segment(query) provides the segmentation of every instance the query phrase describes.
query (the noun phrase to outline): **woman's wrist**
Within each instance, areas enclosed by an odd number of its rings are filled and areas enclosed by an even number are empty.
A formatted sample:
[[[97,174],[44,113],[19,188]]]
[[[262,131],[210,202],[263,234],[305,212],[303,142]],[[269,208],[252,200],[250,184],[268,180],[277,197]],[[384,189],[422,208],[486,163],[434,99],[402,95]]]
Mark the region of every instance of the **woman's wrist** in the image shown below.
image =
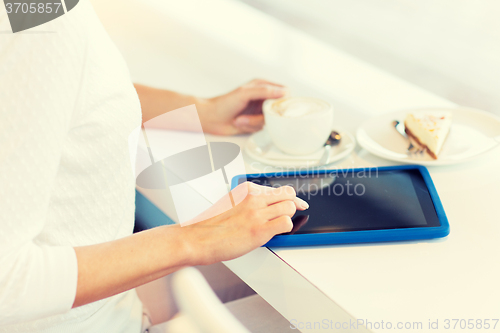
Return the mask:
[[[179,242],[179,247],[185,255],[183,261],[184,266],[194,266],[211,264],[216,262],[215,258],[213,246],[211,246],[211,240],[210,238],[213,232],[209,231],[209,228],[218,228],[215,226],[206,224],[202,222],[182,227],[178,225],[177,235]]]
[[[221,121],[217,118],[216,109],[216,98],[204,98],[194,97],[195,103],[200,121],[204,132],[207,133],[217,134],[217,128],[216,130],[217,124]]]
[[[178,224],[173,225],[163,226],[158,228],[160,232],[159,241],[163,246],[158,247],[163,249],[163,253],[167,256],[173,255],[172,254],[173,249],[177,258],[176,266],[180,267],[195,266],[199,264],[199,256],[189,234],[184,227]],[[167,263],[170,260],[166,260]]]

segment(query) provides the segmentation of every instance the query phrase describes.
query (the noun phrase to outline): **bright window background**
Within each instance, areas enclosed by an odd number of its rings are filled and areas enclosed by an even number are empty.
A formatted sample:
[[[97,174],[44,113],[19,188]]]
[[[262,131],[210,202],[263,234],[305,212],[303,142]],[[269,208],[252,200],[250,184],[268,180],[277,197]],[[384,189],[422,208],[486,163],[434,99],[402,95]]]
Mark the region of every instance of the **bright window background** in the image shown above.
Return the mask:
[[[500,1],[495,0],[307,0],[239,0],[273,16],[354,56],[461,105],[479,108],[500,115]]]

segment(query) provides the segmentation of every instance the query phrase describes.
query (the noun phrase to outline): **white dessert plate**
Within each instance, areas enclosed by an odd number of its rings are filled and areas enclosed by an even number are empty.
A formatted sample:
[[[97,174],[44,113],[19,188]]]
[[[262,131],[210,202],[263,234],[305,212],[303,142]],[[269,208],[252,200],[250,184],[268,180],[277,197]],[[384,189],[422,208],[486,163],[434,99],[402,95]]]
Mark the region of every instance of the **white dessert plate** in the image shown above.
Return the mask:
[[[427,110],[433,110],[452,111],[452,124],[449,135],[444,144],[441,152],[436,160],[426,153],[420,155],[407,153],[408,141],[395,130],[392,123],[395,119],[404,122],[407,113],[426,109],[401,110],[375,117],[367,121],[358,128],[356,135],[360,146],[373,154],[393,161],[430,166],[448,165],[466,162],[494,149],[500,145],[500,117],[484,111],[462,107],[454,108],[427,108]]]
[[[341,136],[341,140],[338,144],[331,147],[330,152],[330,157],[328,163],[320,166],[319,162],[324,153],[324,148],[308,155],[295,156],[286,154],[277,148],[272,142],[266,128],[251,135],[248,140],[244,149],[245,153],[252,158],[267,165],[282,167],[319,167],[330,164],[347,156],[355,149],[355,139],[353,135],[346,131],[335,129]]]

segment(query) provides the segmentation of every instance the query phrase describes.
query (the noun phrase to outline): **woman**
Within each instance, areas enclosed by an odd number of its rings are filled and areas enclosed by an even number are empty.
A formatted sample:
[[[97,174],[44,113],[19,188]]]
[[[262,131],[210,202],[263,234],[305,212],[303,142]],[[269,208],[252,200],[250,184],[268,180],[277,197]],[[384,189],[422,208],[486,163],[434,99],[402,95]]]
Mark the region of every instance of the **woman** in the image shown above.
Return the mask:
[[[134,89],[124,62],[98,20],[89,2],[84,0],[67,14],[26,33],[0,34],[0,204],[1,208],[0,251],[0,332],[140,332],[143,308],[133,288],[164,276],[186,266],[209,264],[238,257],[264,244],[274,235],[291,230],[291,217],[297,209],[307,209],[307,204],[296,197],[290,189],[283,191],[246,184],[236,189],[233,195],[242,196],[248,189],[251,194],[234,208],[220,215],[187,227],[166,226],[133,235],[135,182],[129,155],[129,134],[141,124],[141,104],[143,121],[180,107],[195,103],[205,132],[228,135],[253,132],[262,128],[262,115],[242,115],[254,100],[282,97],[283,87],[261,80],[255,80],[225,95],[211,99],[201,99],[137,85]],[[190,129],[190,119],[179,119],[178,123],[168,124],[169,128]],[[0,17],[0,31],[9,31],[8,19],[4,11]]]

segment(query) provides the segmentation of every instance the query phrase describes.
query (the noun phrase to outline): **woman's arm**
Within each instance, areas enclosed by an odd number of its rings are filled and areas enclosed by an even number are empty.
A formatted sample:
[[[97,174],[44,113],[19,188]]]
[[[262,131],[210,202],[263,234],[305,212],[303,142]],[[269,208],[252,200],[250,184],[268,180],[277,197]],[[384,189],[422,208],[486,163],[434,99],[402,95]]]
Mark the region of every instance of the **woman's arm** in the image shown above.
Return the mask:
[[[280,98],[286,94],[286,90],[283,86],[266,81],[257,79],[250,82],[224,95],[208,99],[198,98],[165,90],[157,89],[137,84],[135,86],[141,103],[144,122],[170,111],[195,103],[204,132],[223,135],[230,135],[255,132],[262,128],[264,121],[262,113],[262,101],[269,98]],[[196,129],[196,124],[193,119],[180,117],[174,122],[162,124],[162,128],[192,131]]]
[[[190,266],[193,261],[191,251],[181,236],[182,229],[177,225],[164,226],[138,233],[118,240],[89,246],[75,248],[78,265],[78,273],[77,292],[73,307],[79,306],[103,299],[133,288],[169,274],[185,266]]]
[[[306,202],[296,197],[295,191],[290,187],[273,188],[256,185],[252,183],[243,183],[230,192],[234,199],[238,203],[235,207],[216,216],[194,224],[182,227],[178,225],[164,226],[138,233],[122,239],[100,244],[75,248],[78,264],[78,279],[76,296],[73,307],[79,306],[105,298],[136,287],[171,273],[185,266],[204,265],[236,258],[264,244],[276,234],[290,231],[292,227],[291,217],[297,209],[302,210],[309,208]],[[219,202],[222,206],[227,198],[223,198]]]
[[[132,235],[122,239],[100,244],[75,248],[78,264],[78,279],[76,296],[73,307],[84,305],[125,291],[154,280],[187,266],[202,265],[236,258],[264,244],[276,234],[288,231],[292,228],[291,218],[297,209],[307,209],[307,203],[296,197],[295,192],[290,188],[273,189],[248,183],[244,183],[233,190],[232,195],[239,204],[235,207],[223,213],[210,215],[215,217],[184,227],[177,225],[160,227]],[[225,95],[209,99],[203,99],[135,84],[141,103],[144,123],[169,111],[195,104],[204,132],[225,135],[253,132],[262,128],[263,118],[261,110],[262,99],[282,97],[286,91],[284,87],[262,80],[255,80]],[[197,120],[180,116],[167,124],[162,124],[162,128],[191,131],[197,129]]]

